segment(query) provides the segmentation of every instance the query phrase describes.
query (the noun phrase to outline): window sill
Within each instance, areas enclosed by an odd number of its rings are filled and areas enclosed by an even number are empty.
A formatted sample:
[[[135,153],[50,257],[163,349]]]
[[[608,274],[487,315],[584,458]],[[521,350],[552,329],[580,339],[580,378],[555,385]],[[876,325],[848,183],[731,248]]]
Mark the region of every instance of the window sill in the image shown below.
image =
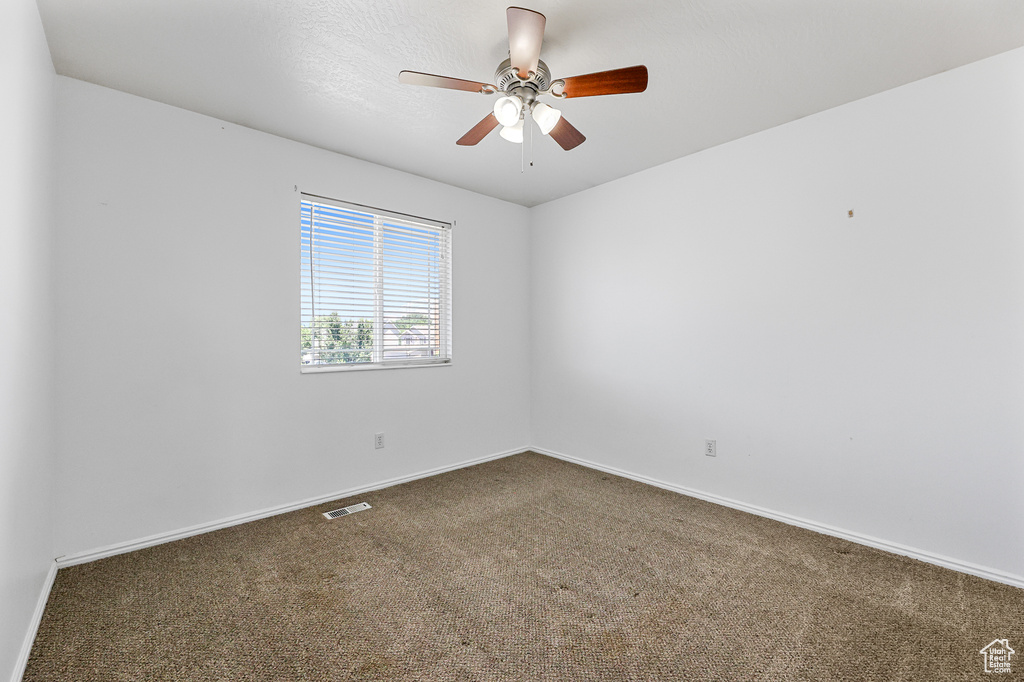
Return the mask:
[[[382,363],[356,363],[332,365],[300,365],[300,373],[305,374],[382,370],[451,366],[451,360],[436,362]]]

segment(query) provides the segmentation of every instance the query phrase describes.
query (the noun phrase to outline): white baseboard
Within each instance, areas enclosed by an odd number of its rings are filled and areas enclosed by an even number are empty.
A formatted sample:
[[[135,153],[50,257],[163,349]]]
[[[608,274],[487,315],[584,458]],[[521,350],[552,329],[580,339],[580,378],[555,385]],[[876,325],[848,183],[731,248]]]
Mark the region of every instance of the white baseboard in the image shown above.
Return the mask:
[[[286,504],[164,533],[156,534],[139,539],[58,557],[56,561],[56,567],[63,568],[145,548],[297,510],[337,499],[348,497],[447,472],[525,452],[530,448],[524,447],[497,453],[403,476],[330,493]]]
[[[52,562],[47,574],[27,631],[11,677],[11,682],[20,682],[25,672],[31,651],[33,645],[55,580],[58,568],[56,562]]]
[[[1024,577],[929,552],[794,516],[784,513],[659,480],[561,453],[531,446],[531,451],[678,493],[813,531],[922,561],[931,564],[1020,588],[1024,588]]]
[[[1012,586],[1024,589],[1024,577],[921,550],[724,497],[663,481],[558,452],[536,447],[522,447],[363,486],[334,492],[291,503],[118,544],[58,557],[52,569],[47,587],[37,610],[40,619],[57,569],[92,561],[308,507],[332,500],[352,496],[514,455],[528,450],[682,494],[849,541]],[[31,646],[31,638],[24,653],[25,663]],[[34,628],[39,627],[37,618]]]

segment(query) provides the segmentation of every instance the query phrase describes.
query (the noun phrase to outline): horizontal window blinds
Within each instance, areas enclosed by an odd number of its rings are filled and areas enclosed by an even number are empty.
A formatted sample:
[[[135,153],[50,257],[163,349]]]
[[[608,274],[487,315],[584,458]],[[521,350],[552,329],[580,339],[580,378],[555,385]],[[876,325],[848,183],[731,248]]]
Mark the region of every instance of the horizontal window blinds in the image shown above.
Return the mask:
[[[301,361],[304,369],[444,363],[451,360],[450,272],[451,230],[449,224],[410,217],[303,194],[301,204]]]

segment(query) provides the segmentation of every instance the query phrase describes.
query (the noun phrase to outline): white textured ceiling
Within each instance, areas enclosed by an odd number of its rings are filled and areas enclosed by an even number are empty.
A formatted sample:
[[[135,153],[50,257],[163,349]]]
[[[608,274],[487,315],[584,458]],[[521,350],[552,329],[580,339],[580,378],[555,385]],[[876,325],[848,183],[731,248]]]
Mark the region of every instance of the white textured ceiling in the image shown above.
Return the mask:
[[[488,82],[508,51],[505,3],[494,0],[38,0],[56,71],[60,73],[524,205],[535,205],[728,141],[1024,45],[1024,2],[1017,0],[532,0],[524,5],[547,15],[542,56],[555,79],[644,63],[650,71],[646,93],[552,101],[588,140],[570,153],[534,130],[533,145],[513,145],[494,132],[476,147],[458,147],[454,142],[490,111],[494,96],[398,84],[398,72],[406,69]]]

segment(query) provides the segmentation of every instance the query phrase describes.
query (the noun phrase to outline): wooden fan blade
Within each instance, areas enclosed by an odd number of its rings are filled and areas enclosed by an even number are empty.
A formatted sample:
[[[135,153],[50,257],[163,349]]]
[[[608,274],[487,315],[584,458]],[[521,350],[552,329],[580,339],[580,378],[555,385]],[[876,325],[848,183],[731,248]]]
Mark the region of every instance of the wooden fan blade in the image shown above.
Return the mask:
[[[646,66],[640,65],[625,68],[577,76],[563,79],[565,84],[561,91],[567,98],[643,92],[647,88],[648,80],[648,72]]]
[[[584,142],[586,138],[562,116],[556,124],[549,134],[564,150],[568,151],[578,146]]]
[[[529,77],[529,72],[537,72],[546,21],[545,16],[539,12],[517,7],[508,7],[507,11],[510,57],[511,64],[518,72],[520,78],[525,79]]]
[[[457,141],[456,145],[467,146],[477,145],[485,136],[500,124],[494,114],[491,113],[477,124],[461,138]]]
[[[400,82],[405,84],[443,88],[490,94],[496,91],[495,85],[442,76],[411,71],[401,71],[399,77]]]

